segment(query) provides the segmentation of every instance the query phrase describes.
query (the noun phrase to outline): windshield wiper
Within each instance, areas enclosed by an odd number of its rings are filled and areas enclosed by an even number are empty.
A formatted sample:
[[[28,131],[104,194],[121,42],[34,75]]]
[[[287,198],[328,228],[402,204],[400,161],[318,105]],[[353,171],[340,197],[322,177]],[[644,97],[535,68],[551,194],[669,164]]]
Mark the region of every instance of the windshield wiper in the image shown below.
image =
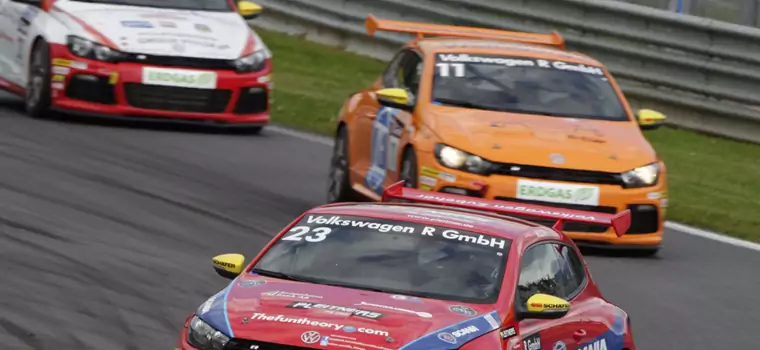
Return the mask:
[[[287,280],[302,282],[317,283],[312,280],[307,278],[306,278],[285,273],[265,270],[257,269],[252,269],[251,271],[258,274],[263,276],[270,277]]]

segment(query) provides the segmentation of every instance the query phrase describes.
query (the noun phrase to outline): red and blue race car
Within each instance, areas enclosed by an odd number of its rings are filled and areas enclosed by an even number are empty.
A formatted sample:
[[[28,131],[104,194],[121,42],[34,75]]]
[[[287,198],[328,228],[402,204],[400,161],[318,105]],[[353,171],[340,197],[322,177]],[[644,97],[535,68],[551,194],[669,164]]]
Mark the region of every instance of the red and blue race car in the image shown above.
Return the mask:
[[[608,225],[621,234],[630,226],[630,211],[612,215],[490,200],[412,189],[399,182],[385,189],[382,203],[339,203],[320,206],[303,213],[274,238],[247,266],[243,254],[226,254],[213,258],[215,271],[233,282],[206,301],[187,319],[180,336],[178,349],[253,350],[302,349],[430,350],[549,349],[635,350],[628,314],[603,298],[575,244],[557,229],[566,222]],[[553,228],[511,217],[515,215],[557,220]]]

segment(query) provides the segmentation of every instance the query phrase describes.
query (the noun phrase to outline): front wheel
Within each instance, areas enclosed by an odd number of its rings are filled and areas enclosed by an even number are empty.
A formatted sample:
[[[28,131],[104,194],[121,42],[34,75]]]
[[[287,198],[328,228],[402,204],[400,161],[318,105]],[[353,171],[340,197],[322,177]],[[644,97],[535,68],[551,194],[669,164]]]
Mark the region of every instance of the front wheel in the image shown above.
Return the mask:
[[[328,203],[344,202],[351,201],[358,201],[357,195],[351,187],[349,173],[348,144],[348,138],[346,130],[343,126],[338,132],[335,138],[330,166],[328,181],[327,198]]]
[[[34,118],[43,118],[48,111],[51,103],[51,79],[50,75],[51,63],[48,44],[44,40],[40,40],[34,46],[31,56],[27,73],[27,80],[25,98],[25,107],[27,115]]]
[[[401,166],[401,170],[399,176],[399,181],[404,181],[404,187],[417,188],[418,186],[418,168],[416,154],[413,148],[408,148],[404,153],[402,160]]]

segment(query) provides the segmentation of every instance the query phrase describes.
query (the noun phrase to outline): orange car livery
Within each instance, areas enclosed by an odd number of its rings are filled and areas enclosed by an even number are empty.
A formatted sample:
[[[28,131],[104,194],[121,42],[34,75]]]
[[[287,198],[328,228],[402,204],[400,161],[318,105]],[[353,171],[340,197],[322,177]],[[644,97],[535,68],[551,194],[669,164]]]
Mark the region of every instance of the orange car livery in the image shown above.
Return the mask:
[[[399,50],[380,77],[369,87],[352,95],[340,111],[331,163],[328,198],[331,202],[351,200],[380,200],[383,188],[402,179],[409,186],[432,191],[606,213],[617,213],[630,208],[632,215],[632,226],[621,238],[604,226],[572,223],[565,224],[563,230],[580,245],[612,247],[655,254],[661,245],[667,196],[666,169],[640,130],[657,128],[664,123],[665,115],[652,110],[643,109],[633,113],[619,86],[601,63],[585,55],[565,50],[564,39],[558,34],[539,34],[383,20],[368,16],[366,28],[371,36],[378,30],[415,33],[417,37]]]

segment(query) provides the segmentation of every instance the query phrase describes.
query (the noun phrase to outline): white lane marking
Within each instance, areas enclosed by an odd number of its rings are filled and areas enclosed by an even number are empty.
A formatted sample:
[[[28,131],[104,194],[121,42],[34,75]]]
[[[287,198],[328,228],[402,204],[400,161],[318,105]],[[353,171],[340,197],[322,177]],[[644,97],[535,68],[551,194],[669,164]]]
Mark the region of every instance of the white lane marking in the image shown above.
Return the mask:
[[[745,248],[760,252],[760,244],[736,238],[722,234],[697,228],[689,226],[679,223],[670,221],[666,221],[665,226],[667,228],[675,231],[708,239],[739,247]]]
[[[679,232],[719,242],[760,252],[760,244],[732,237],[722,234],[706,230],[693,227],[679,223],[670,221],[666,221],[665,226],[667,228]],[[313,142],[332,147],[334,142],[331,138],[291,129],[273,125],[266,127],[271,131],[281,134]]]

